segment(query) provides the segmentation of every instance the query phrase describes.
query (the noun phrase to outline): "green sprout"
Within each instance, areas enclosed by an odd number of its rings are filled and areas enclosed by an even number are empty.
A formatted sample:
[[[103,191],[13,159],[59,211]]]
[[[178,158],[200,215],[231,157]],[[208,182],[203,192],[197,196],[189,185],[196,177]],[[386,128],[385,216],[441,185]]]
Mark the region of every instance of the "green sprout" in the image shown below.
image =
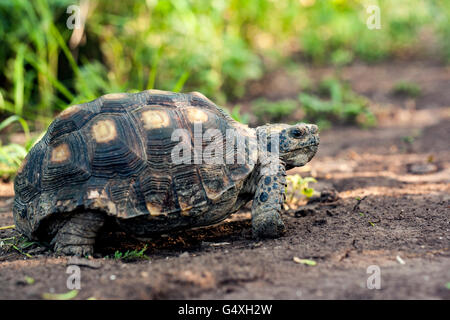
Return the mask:
[[[26,275],[24,279],[27,284],[31,285],[35,283],[35,279],[31,277],[27,276]]]
[[[394,94],[399,95],[406,96],[414,98],[420,96],[421,92],[421,88],[416,84],[411,82],[405,81],[401,81],[396,83],[392,91],[393,91]]]
[[[290,206],[297,206],[299,201],[304,197],[309,198],[313,196],[316,191],[308,185],[311,183],[317,183],[316,179],[312,177],[307,177],[303,178],[300,174],[296,174],[287,176],[287,185],[285,190],[286,198],[286,203]]]
[[[144,260],[148,260],[149,258],[148,256],[143,253],[147,250],[148,245],[146,245],[140,250],[136,250],[138,249],[132,250],[133,251],[128,250],[125,252],[116,251],[112,257],[110,258],[117,260],[129,261]]]

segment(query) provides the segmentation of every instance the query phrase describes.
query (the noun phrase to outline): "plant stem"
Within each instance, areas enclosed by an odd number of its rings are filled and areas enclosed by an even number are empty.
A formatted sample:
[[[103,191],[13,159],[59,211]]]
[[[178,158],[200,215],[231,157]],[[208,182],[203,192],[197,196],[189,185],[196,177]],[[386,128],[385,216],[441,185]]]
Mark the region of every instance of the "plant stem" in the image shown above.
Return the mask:
[[[0,227],[0,231],[1,230],[13,229],[17,226],[13,225],[9,225],[11,226],[6,226]]]

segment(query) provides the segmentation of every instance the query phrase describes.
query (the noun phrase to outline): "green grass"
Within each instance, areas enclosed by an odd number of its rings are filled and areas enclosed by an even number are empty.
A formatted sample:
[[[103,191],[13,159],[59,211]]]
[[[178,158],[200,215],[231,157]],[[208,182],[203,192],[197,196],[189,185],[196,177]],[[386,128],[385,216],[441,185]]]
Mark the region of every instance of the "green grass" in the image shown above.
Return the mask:
[[[253,114],[257,117],[259,123],[274,122],[280,122],[291,116],[294,111],[299,108],[298,102],[294,100],[290,100],[286,99],[282,100],[272,101],[262,98],[261,98],[254,101],[252,105],[252,110]]]
[[[26,142],[24,146],[16,143],[9,143],[4,146],[0,140],[0,178],[5,180],[9,179],[14,176],[24,158],[31,147],[33,141],[30,137],[30,133],[28,125],[26,121],[21,117],[17,115],[12,115],[7,118],[0,123],[0,132],[16,123],[20,124],[21,127],[25,135]]]
[[[240,106],[241,105],[236,105],[231,111],[230,116],[235,120],[239,122],[244,124],[248,124],[249,122],[250,115],[247,113],[241,113]]]
[[[116,251],[113,256],[109,256],[106,258],[110,258],[112,259],[125,261],[127,262],[141,260],[148,260],[149,258],[146,254],[145,256],[145,252],[147,249],[147,245],[146,245],[140,250],[137,249],[133,250],[128,250],[125,252]]]
[[[400,81],[395,84],[393,89],[392,90],[393,93],[397,95],[411,97],[411,98],[415,98],[421,95],[421,90],[420,86],[412,82],[406,81]]]
[[[376,120],[374,115],[370,111],[367,99],[353,92],[346,83],[334,78],[324,80],[320,84],[316,94],[306,93],[301,93],[298,98],[304,111],[308,120],[317,123],[322,129],[328,127],[331,122],[336,123],[356,123],[364,127],[367,127],[375,125]]]
[[[263,61],[286,60],[285,56],[299,52],[316,63],[331,63],[338,66],[350,63],[356,58],[371,61],[382,59],[407,50],[417,44],[417,36],[421,28],[431,26],[437,37],[446,40],[449,30],[449,6],[446,1],[404,0],[393,2],[385,0],[379,1],[382,18],[382,29],[370,31],[365,24],[367,16],[363,2],[356,0],[312,1],[309,7],[307,1],[289,0],[278,2],[269,0],[251,1],[197,1],[177,0],[112,2],[101,0],[92,7],[84,29],[85,39],[75,47],[71,47],[70,40],[73,32],[66,27],[67,14],[65,9],[74,2],[70,0],[13,0],[0,2],[0,35],[3,41],[0,51],[0,90],[4,103],[0,110],[35,120],[37,115],[50,117],[70,104],[90,100],[108,92],[141,90],[153,88],[178,91],[198,90],[222,104],[229,98],[241,97],[245,92],[245,85],[249,80],[260,78],[265,69]],[[447,56],[446,41],[442,41],[442,55]]]

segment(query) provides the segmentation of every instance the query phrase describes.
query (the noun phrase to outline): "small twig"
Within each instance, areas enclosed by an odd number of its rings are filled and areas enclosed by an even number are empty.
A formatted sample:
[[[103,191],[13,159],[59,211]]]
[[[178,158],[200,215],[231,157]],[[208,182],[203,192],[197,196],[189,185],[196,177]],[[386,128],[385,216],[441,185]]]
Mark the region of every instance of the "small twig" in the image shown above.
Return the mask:
[[[0,231],[1,230],[13,229],[17,226],[13,225],[9,225],[11,226],[6,226],[0,227]]]

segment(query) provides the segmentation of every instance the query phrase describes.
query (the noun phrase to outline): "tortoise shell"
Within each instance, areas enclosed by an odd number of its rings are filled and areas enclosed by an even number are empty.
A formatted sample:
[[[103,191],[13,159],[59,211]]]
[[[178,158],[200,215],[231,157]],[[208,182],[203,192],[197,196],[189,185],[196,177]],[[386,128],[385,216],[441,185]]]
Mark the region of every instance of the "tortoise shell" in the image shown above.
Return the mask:
[[[252,131],[235,121],[207,98],[197,92],[185,94],[150,90],[132,94],[108,94],[88,103],[72,106],[64,111],[52,122],[43,138],[30,150],[15,179],[15,198],[13,211],[17,229],[32,238],[53,217],[79,210],[99,210],[120,220],[129,220],[136,217],[146,231],[163,231],[178,227],[210,224],[225,219],[235,202],[244,181],[252,171],[254,166],[251,162],[226,164],[224,151],[222,164],[206,164],[204,160],[199,164],[173,162],[171,152],[180,141],[172,141],[172,134],[175,129],[186,129],[188,143],[194,143],[194,126],[200,122],[203,135],[207,129],[217,129],[225,138],[227,129],[236,129],[239,135],[250,136]],[[217,139],[210,142],[225,145],[224,139]],[[245,153],[250,153],[251,149],[246,139]]]

